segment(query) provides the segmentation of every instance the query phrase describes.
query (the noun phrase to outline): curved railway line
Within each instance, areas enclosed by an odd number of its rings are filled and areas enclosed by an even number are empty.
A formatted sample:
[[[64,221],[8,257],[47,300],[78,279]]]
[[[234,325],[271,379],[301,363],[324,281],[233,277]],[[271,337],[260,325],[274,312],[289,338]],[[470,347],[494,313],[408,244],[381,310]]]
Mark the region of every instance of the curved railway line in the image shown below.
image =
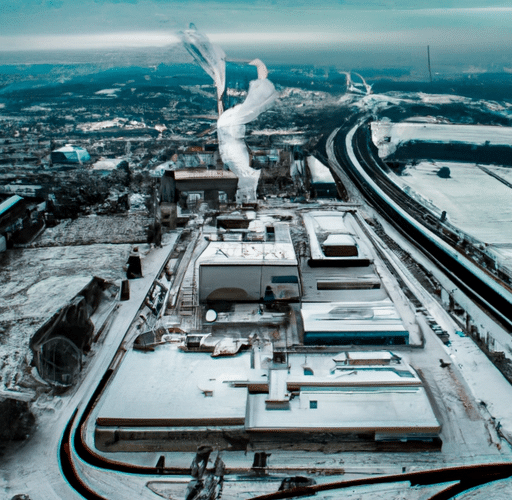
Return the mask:
[[[338,130],[336,135],[328,145],[336,157],[338,165],[372,205],[408,239],[414,243],[423,253],[449,277],[458,288],[508,330],[512,332],[512,292],[506,284],[501,283],[485,269],[461,253],[454,247],[442,226],[431,216],[426,214],[426,210],[417,202],[406,196],[400,188],[391,182],[385,173],[386,167],[371,147],[371,139],[366,121],[359,121],[351,120]]]

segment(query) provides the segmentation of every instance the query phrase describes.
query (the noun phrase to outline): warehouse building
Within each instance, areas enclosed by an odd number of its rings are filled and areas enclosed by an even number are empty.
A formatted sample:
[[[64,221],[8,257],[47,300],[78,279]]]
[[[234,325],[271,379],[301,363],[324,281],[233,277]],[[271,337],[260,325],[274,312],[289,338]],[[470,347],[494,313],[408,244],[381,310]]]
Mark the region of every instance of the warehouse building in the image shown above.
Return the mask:
[[[199,299],[201,303],[220,301],[253,302],[264,301],[298,301],[300,296],[298,265],[288,226],[280,223],[275,223],[266,227],[265,232],[256,233],[260,241],[251,240],[251,232],[224,232],[223,241],[211,241],[198,260],[199,272]],[[236,241],[228,241],[231,237]]]
[[[298,443],[304,441],[304,433],[321,438],[327,433],[340,443],[347,442],[371,443],[377,441],[424,441],[438,447],[441,428],[420,378],[405,360],[389,352],[344,352],[336,354],[311,354],[286,353],[278,359],[270,347],[254,347],[252,351],[228,358],[212,358],[206,353],[181,351],[171,344],[164,344],[149,354],[138,351],[130,351],[117,376],[109,386],[100,406],[90,416],[95,424],[95,447],[103,452],[194,450],[197,444],[211,444],[232,450],[233,441],[257,442],[270,432],[275,440]]]
[[[311,257],[307,265],[302,265],[303,293],[301,307],[301,314],[304,331],[303,342],[307,345],[392,345],[409,344],[409,332],[376,270],[373,257],[362,235],[358,230],[358,225],[353,214],[346,212],[310,212],[303,216],[309,240]]]

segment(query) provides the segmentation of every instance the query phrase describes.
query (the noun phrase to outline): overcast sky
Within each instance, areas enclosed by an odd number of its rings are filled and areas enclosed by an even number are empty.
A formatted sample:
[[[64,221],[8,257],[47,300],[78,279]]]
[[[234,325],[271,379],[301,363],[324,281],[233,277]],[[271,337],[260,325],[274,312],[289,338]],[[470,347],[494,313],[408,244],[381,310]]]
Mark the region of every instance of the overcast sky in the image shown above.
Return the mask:
[[[367,41],[398,43],[414,43],[437,42],[466,44],[509,42],[512,37],[512,0],[431,0],[427,2],[415,0],[262,0],[215,0],[174,2],[166,0],[0,0],[0,41],[2,50],[51,47],[57,44],[74,42],[76,46],[109,44],[162,45],[173,40],[172,34],[194,22],[199,29],[213,36],[217,41],[242,39],[253,41],[258,36],[266,40],[295,40],[314,41],[323,34],[330,34],[338,39],[356,43]]]
[[[252,53],[256,43],[268,54],[273,50],[285,52],[292,50],[312,54],[330,47],[347,49],[370,45],[392,49],[398,52],[431,45],[433,51],[449,51],[469,54],[489,51],[494,54],[501,53],[502,64],[506,64],[512,47],[512,0],[346,0],[186,0],[178,2],[166,0],[0,0],[0,50],[111,48],[126,46],[165,46],[177,40],[176,32],[187,28],[190,21],[224,47],[229,57],[231,48],[235,57],[243,54],[243,47],[250,47]]]

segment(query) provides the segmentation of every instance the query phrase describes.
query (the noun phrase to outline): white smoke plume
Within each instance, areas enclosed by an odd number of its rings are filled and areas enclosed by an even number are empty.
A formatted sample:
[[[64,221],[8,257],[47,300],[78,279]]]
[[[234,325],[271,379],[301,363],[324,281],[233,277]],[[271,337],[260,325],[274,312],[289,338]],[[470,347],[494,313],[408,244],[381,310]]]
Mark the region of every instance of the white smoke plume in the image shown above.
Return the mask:
[[[249,156],[245,141],[246,124],[254,120],[262,113],[271,107],[278,95],[273,84],[267,79],[268,73],[267,68],[258,58],[248,63],[257,67],[258,79],[250,82],[248,93],[245,102],[223,112],[223,97],[225,90],[225,53],[220,47],[213,45],[205,35],[197,31],[194,25],[190,23],[190,29],[181,33],[182,40],[187,50],[201,66],[213,79],[217,88],[219,116],[217,127],[220,154],[223,162],[238,177],[237,202],[244,202],[257,201],[256,191],[260,172],[251,168]]]
[[[225,62],[226,56],[223,50],[218,46],[211,43],[207,36],[198,31],[194,24],[190,23],[189,29],[180,33],[181,40],[187,50],[193,57],[207,74],[213,79],[217,90],[217,98],[219,117],[223,112],[223,100],[225,89]]]
[[[278,95],[273,84],[266,78],[267,70],[265,66],[260,60],[256,59],[250,63],[258,68],[258,79],[250,82],[248,93],[244,102],[229,109],[218,119],[217,128],[220,153],[223,161],[239,178],[237,194],[237,202],[257,200],[256,192],[260,171],[250,168],[249,154],[245,142],[246,124],[254,120],[262,113],[271,107]]]
[[[353,80],[351,72],[340,71],[340,74],[346,74],[346,81],[347,91],[353,93],[359,94],[366,95],[372,94],[372,85],[368,84],[362,76],[358,73],[352,73],[356,76],[362,81],[358,82]]]

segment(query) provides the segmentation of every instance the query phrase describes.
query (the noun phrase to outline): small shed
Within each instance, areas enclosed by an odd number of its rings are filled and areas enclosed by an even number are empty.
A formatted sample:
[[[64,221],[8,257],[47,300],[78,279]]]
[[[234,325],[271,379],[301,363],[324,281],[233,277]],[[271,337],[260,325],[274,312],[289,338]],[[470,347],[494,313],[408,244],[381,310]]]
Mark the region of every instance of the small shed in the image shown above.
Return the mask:
[[[324,254],[328,257],[358,257],[358,248],[354,237],[348,234],[330,234],[322,245]]]
[[[68,145],[52,151],[51,156],[51,160],[53,163],[70,164],[89,162],[91,158],[89,154],[85,149],[81,147],[68,144]]]
[[[309,175],[309,180],[310,196],[313,198],[338,198],[338,193],[336,183],[329,168],[323,164],[313,156],[309,156],[307,159],[307,168]]]

